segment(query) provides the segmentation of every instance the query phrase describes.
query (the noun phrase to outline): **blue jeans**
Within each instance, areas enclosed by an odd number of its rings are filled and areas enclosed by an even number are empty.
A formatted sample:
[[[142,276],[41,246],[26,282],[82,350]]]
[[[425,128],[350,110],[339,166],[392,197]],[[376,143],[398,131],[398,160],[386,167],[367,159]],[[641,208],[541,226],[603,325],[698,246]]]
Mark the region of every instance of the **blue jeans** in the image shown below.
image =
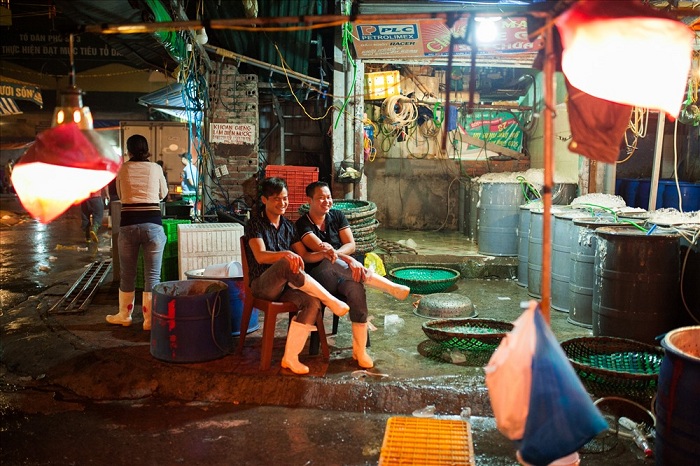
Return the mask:
[[[102,197],[92,197],[85,200],[81,203],[81,230],[87,233],[89,232],[88,228],[90,227],[90,217],[91,215],[93,220],[92,225],[93,231],[97,232],[100,227],[101,226],[104,214],[104,206]]]
[[[144,223],[120,227],[118,241],[120,269],[120,291],[131,292],[135,290],[135,283],[139,250],[143,247],[144,267],[144,292],[151,292],[154,286],[160,282],[163,252],[167,240],[163,226],[151,223]]]
[[[349,316],[351,322],[360,323],[364,323],[367,321],[368,311],[365,288],[363,284],[353,280],[352,273],[347,264],[343,260],[339,259],[333,264],[329,260],[324,259],[308,273],[314,278],[331,294],[347,303],[350,309]]]

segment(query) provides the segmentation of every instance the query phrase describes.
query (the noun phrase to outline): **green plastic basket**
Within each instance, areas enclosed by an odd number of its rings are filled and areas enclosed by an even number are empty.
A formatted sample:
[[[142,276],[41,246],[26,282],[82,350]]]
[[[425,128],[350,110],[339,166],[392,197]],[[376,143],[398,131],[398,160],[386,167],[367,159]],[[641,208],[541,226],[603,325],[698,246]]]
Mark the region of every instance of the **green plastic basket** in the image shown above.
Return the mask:
[[[465,319],[441,319],[425,322],[422,326],[423,332],[432,340],[447,348],[472,351],[484,351],[493,352],[498,346],[505,335],[513,329],[513,323],[490,319],[463,318]]]
[[[177,258],[178,254],[178,233],[177,226],[180,224],[191,224],[191,220],[177,219],[163,219],[162,223],[166,237],[166,243],[163,254],[163,258],[170,258],[174,257]]]
[[[333,209],[341,210],[345,214],[348,219],[359,218],[365,217],[376,213],[377,208],[376,204],[370,201],[363,200],[341,199],[333,199]],[[305,203],[299,207],[299,211],[303,214],[309,212],[309,204]]]
[[[665,353],[662,348],[623,338],[598,336],[600,337],[582,337],[570,339],[562,342],[561,346],[580,378],[594,388],[598,395],[604,395],[617,392],[621,390],[634,390],[638,391],[655,390],[657,386],[659,370]]]
[[[392,281],[410,287],[411,293],[418,294],[427,294],[441,292],[451,287],[460,277],[460,273],[453,269],[443,267],[431,266],[410,266],[395,268],[389,271],[389,276]]]

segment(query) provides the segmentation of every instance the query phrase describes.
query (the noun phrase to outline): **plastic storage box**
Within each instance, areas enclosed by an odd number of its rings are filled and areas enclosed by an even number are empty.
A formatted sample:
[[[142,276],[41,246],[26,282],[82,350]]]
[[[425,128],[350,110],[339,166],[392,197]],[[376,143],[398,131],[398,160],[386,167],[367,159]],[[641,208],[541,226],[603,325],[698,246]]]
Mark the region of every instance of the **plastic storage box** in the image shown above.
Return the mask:
[[[205,268],[210,265],[237,261],[241,262],[240,237],[244,235],[244,227],[236,223],[205,223],[201,224],[181,224],[177,226],[178,232],[178,258],[179,280],[186,280],[185,271]]]

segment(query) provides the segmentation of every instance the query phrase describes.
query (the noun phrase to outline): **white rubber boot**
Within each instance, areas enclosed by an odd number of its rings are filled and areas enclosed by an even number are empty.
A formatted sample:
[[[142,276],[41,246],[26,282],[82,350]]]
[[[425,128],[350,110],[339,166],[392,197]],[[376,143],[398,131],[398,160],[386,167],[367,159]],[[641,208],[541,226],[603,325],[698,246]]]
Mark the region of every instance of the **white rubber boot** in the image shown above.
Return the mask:
[[[364,282],[365,285],[379,290],[392,296],[399,300],[405,300],[408,296],[410,292],[410,288],[406,286],[395,283],[380,275],[373,272]]]
[[[321,285],[313,278],[307,274],[305,274],[305,282],[302,287],[298,288],[309,295],[317,298],[337,316],[341,317],[349,312],[349,306],[344,302],[338,299],[332,295]]]
[[[282,367],[290,370],[296,374],[307,374],[309,371],[309,367],[301,363],[298,358],[299,355],[303,349],[311,331],[315,331],[317,327],[300,323],[295,318],[291,321],[285,346],[285,352],[281,362]]]
[[[147,331],[151,330],[152,303],[152,292],[142,292],[142,309],[144,321],[143,322],[143,330]]]
[[[132,325],[132,314],[134,306],[134,302],[135,292],[124,292],[119,289],[119,310],[117,314],[113,315],[107,315],[106,320],[108,323],[116,325],[121,325],[126,327]]]
[[[353,359],[357,360],[360,367],[366,369],[372,368],[374,366],[373,361],[366,351],[367,337],[367,323],[358,323],[352,322]]]

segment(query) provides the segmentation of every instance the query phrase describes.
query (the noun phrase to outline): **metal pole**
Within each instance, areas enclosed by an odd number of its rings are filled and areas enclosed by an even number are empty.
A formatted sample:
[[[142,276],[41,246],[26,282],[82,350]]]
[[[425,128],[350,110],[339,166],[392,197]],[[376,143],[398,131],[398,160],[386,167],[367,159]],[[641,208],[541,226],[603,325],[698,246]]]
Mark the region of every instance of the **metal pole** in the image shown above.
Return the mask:
[[[663,140],[665,125],[665,112],[658,112],[657,131],[656,136],[654,156],[653,166],[651,179],[650,194],[649,198],[648,211],[656,210],[658,183],[660,172]]]
[[[544,37],[545,49],[544,76],[544,161],[544,183],[543,202],[544,206],[543,219],[542,271],[541,292],[541,310],[546,321],[550,323],[551,283],[551,215],[554,162],[553,151],[553,138],[554,134],[553,127],[555,89],[554,74],[554,53],[552,40],[553,36],[551,19],[548,19]]]

